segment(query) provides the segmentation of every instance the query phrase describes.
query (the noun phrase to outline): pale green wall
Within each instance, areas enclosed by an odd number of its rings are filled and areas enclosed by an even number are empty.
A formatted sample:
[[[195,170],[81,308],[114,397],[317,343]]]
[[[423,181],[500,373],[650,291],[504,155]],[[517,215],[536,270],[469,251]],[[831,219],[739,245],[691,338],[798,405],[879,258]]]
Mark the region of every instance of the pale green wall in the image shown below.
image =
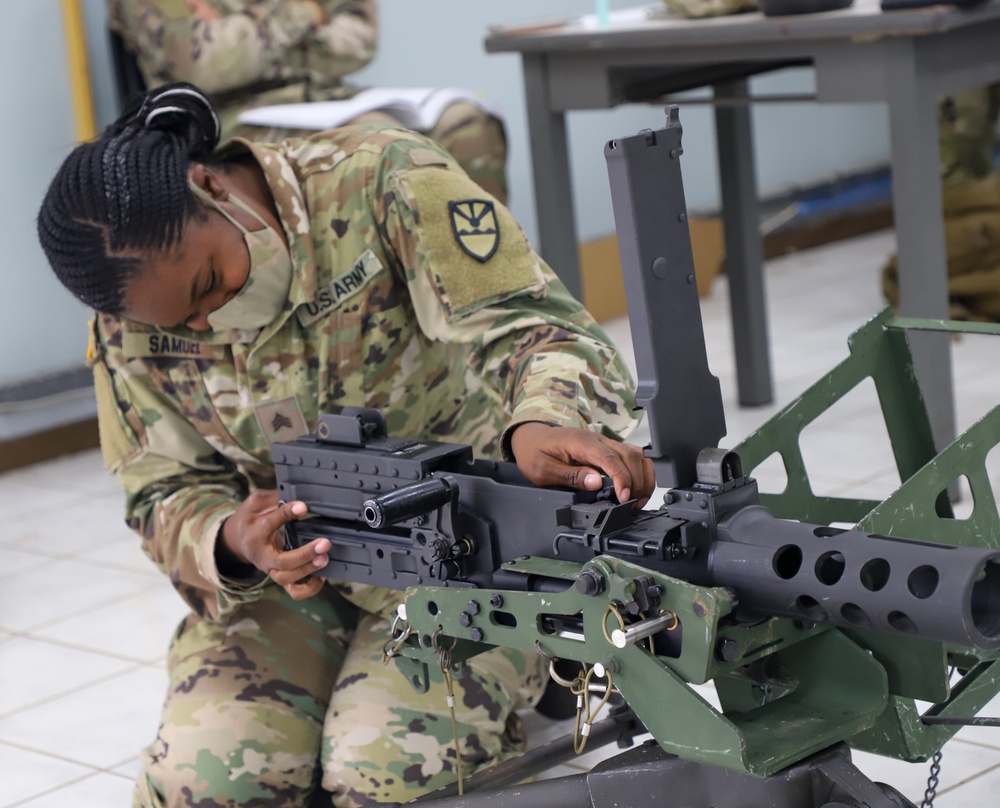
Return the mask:
[[[52,278],[34,236],[34,217],[48,181],[71,146],[74,139],[59,0],[0,0],[0,74],[6,77],[0,85],[0,158],[7,189],[0,202],[0,241],[4,246],[0,291],[0,384],[79,365],[84,355],[86,313]],[[512,209],[533,239],[536,231],[520,63],[517,55],[485,55],[481,43],[488,24],[592,12],[593,4],[568,0],[537,0],[501,4],[455,0],[383,0],[381,49],[375,63],[357,76],[359,83],[418,86],[463,84],[481,90],[503,109],[509,130]],[[755,109],[760,185],[764,194],[886,160],[888,143],[884,110],[876,106],[822,106],[799,104]],[[570,127],[575,200],[581,238],[603,236],[614,231],[602,148],[605,140],[662,124],[659,107],[634,107],[605,112],[572,113]],[[706,106],[689,106],[681,109],[685,135],[684,173],[689,209],[713,209],[718,198],[712,117]],[[83,0],[88,17],[94,94],[101,123],[109,123],[115,112],[103,22],[103,0]],[[811,88],[811,75],[805,70],[758,80],[757,89],[802,92]],[[614,2],[613,9],[635,4]]]
[[[75,140],[59,0],[0,0],[0,77],[0,172],[5,186],[0,205],[0,384],[81,364],[86,347],[85,310],[63,290],[49,270],[35,236],[35,216],[48,183]]]

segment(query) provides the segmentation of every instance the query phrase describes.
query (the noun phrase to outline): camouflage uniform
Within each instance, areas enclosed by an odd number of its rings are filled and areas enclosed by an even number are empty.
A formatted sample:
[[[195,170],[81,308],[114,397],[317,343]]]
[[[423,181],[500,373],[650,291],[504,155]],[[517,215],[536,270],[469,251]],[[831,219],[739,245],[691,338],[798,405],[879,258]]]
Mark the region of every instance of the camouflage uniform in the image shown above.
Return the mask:
[[[239,136],[262,142],[278,142],[288,137],[312,133],[241,125],[237,117],[247,109],[274,104],[339,99],[352,96],[362,88],[344,84],[343,78],[368,64],[376,54],[378,11],[373,0],[201,0],[221,15],[217,20],[205,20],[192,11],[185,0],[106,0],[109,26],[121,35],[134,54],[149,88],[173,81],[189,81],[209,94],[221,118],[223,139]],[[425,133],[445,147],[479,185],[506,204],[506,139],[502,121],[472,103],[460,102],[448,107],[433,129]],[[379,113],[366,117],[364,123],[391,120],[387,114]],[[317,5],[322,8],[326,22],[317,28]]]
[[[93,354],[102,448],[127,493],[126,520],[142,536],[144,550],[163,569],[192,610],[174,637],[169,658],[170,687],[158,740],[146,751],[136,805],[229,806],[296,806],[306,804],[322,758],[323,784],[345,806],[370,798],[401,801],[454,780],[454,742],[441,685],[419,698],[395,669],[379,662],[390,615],[401,594],[369,586],[332,584],[299,604],[266,579],[232,580],[221,575],[213,555],[218,528],[252,489],[275,487],[268,442],[314,429],[319,413],[344,404],[382,408],[391,433],[469,443],[480,456],[505,455],[504,427],[529,420],[584,427],[621,438],[634,427],[632,381],[604,333],[533,252],[507,209],[490,199],[432,141],[395,128],[350,127],[274,146],[238,140],[230,149],[249,149],[264,171],[294,258],[294,274],[285,309],[270,325],[256,331],[206,332],[158,329],[103,315],[95,320]],[[538,658],[498,649],[473,659],[458,685],[461,749],[467,772],[520,748],[520,729],[513,711],[536,700],[544,683]]]
[[[960,92],[943,98],[939,101],[938,120],[940,143],[942,178],[947,186],[982,178],[994,171],[993,151],[1000,108],[1000,82],[990,85]]]
[[[684,18],[703,18],[719,16],[723,16],[757,10],[757,0],[663,0],[663,4],[672,12]]]
[[[1000,82],[987,86],[963,91],[940,99],[938,107],[938,128],[939,132],[949,301],[949,316],[956,319],[1000,321],[1000,174],[995,170],[993,152],[1000,109]],[[883,292],[892,305],[899,305],[899,287],[897,256],[892,255],[882,269]]]

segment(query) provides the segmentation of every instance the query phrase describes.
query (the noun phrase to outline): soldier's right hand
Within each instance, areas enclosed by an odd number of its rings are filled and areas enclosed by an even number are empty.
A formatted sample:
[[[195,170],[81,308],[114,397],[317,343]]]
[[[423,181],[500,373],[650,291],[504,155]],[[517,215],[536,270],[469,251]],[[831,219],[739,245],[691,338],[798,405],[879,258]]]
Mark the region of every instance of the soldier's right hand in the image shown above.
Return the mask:
[[[221,568],[227,562],[253,567],[269,576],[296,600],[302,600],[318,593],[323,586],[323,579],[313,574],[328,564],[329,539],[320,539],[293,550],[285,550],[282,531],[284,525],[307,514],[307,506],[301,500],[280,504],[277,492],[273,490],[259,490],[252,493],[223,524],[217,548],[217,560]]]

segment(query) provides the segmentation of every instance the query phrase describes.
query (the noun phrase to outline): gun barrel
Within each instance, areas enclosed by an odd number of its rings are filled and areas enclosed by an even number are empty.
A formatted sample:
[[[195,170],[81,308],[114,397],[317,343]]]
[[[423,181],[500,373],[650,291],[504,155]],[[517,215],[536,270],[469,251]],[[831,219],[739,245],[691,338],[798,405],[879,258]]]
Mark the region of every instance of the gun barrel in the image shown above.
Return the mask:
[[[890,537],[778,519],[760,505],[741,508],[719,523],[720,540],[712,548],[709,564],[713,584],[732,588],[738,593],[741,605],[760,615],[778,615],[811,622],[829,623],[844,628],[868,629],[993,650],[1000,647],[1000,551],[979,547],[963,547]]]
[[[430,478],[425,480],[405,486],[365,501],[362,507],[362,515],[368,525],[373,528],[380,528],[386,525],[394,524],[432,511],[453,500],[456,492],[456,488],[443,478]]]

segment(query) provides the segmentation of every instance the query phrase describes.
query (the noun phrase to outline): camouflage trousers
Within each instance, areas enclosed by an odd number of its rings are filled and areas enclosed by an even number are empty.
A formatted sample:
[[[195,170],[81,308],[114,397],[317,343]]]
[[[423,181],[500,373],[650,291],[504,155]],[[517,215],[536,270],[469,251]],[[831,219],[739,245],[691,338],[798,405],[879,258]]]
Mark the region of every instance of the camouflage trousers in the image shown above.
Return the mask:
[[[509,204],[509,191],[506,170],[507,148],[505,129],[501,119],[468,102],[457,102],[445,108],[435,128],[423,133],[443,146],[475,182],[505,205]],[[279,142],[290,137],[306,137],[316,132],[310,131],[236,125],[226,136],[241,136],[258,142]],[[385,112],[371,112],[363,115],[350,123],[383,124],[399,127],[400,122]],[[234,116],[223,115],[224,123]]]
[[[382,650],[391,629],[386,618],[400,594],[368,587],[359,602],[364,607],[379,603],[376,612],[357,607],[328,584],[318,596],[296,603],[277,587],[268,587],[260,600],[240,607],[224,621],[212,622],[189,614],[175,633],[168,658],[169,686],[157,739],[142,753],[143,770],[137,781],[132,806],[184,808],[288,808],[319,805],[358,806],[370,800],[400,803],[456,780],[455,735],[440,671],[427,694],[417,694],[393,664],[383,665]],[[470,660],[454,681],[459,745],[464,775],[521,751],[525,740],[516,710],[537,702],[544,684],[540,657],[496,648]]]

